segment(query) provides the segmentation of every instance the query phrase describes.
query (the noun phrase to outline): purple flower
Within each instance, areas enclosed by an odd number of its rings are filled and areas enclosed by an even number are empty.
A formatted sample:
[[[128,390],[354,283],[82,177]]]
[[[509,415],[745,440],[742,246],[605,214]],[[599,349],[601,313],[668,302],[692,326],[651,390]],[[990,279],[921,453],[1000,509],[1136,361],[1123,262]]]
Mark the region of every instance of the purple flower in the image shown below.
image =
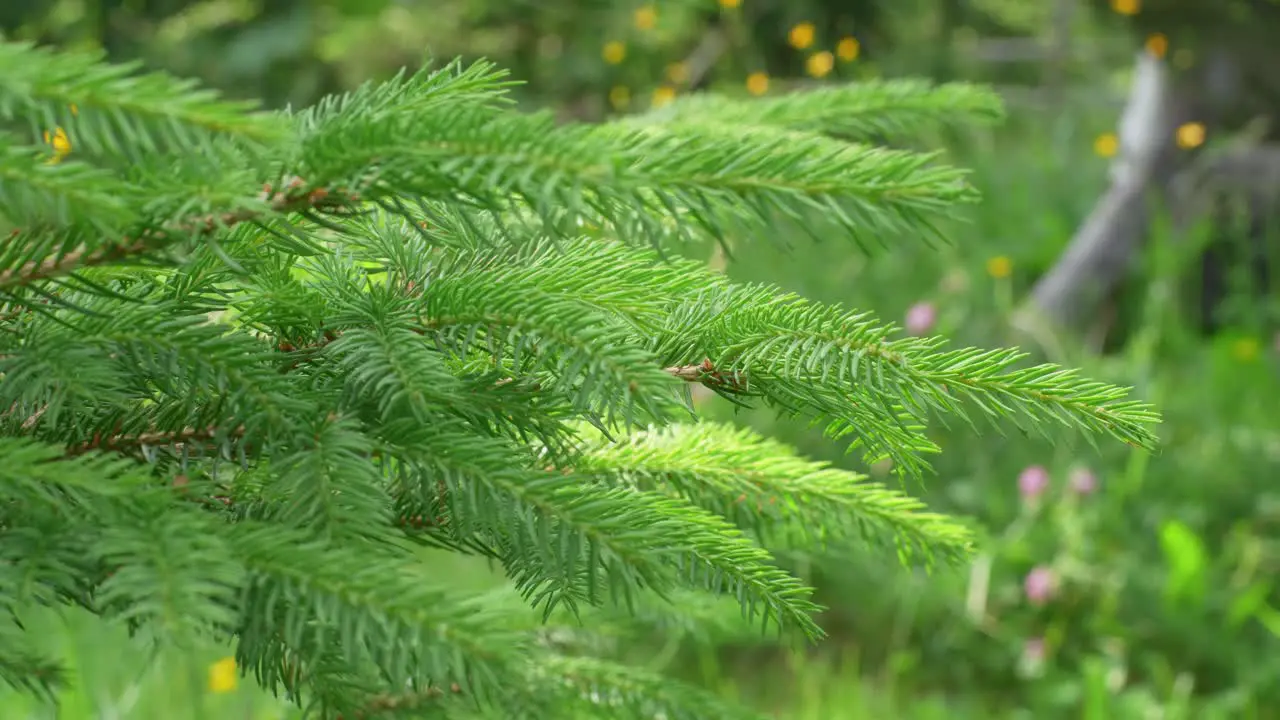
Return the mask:
[[[1039,677],[1043,675],[1047,656],[1047,643],[1043,637],[1030,637],[1023,641],[1022,653],[1019,662],[1019,673],[1025,677]]]
[[[1029,602],[1035,605],[1043,605],[1052,597],[1056,589],[1056,577],[1050,568],[1043,566],[1037,566],[1027,575],[1024,581],[1024,591]]]
[[[1018,488],[1023,499],[1029,501],[1037,499],[1049,487],[1050,479],[1049,472],[1045,467],[1038,465],[1026,467],[1018,476]]]
[[[1045,659],[1047,649],[1046,640],[1042,637],[1031,637],[1024,640],[1023,653],[1023,660],[1030,665],[1040,665]]]
[[[1069,486],[1072,491],[1080,495],[1089,495],[1096,491],[1097,487],[1097,478],[1092,471],[1084,467],[1078,467],[1073,469],[1069,476]]]
[[[934,305],[928,302],[919,302],[910,307],[906,314],[905,325],[908,332],[913,335],[922,335],[930,331],[936,322],[936,309]]]

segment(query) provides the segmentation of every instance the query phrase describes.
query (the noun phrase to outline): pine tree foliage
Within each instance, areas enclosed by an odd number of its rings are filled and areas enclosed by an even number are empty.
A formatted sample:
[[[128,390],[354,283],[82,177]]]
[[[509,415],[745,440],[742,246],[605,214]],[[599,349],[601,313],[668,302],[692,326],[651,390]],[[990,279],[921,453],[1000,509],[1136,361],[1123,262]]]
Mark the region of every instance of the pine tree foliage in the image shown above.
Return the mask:
[[[998,97],[974,85],[955,83],[939,86],[916,79],[898,79],[869,84],[823,87],[801,94],[745,101],[710,95],[688,96],[640,121],[719,123],[723,125],[771,128],[782,131],[823,133],[853,140],[867,140],[885,136],[909,137],[924,130],[998,121],[1004,116]]]
[[[1124,392],[1052,366],[1023,367],[1018,352],[947,348],[937,339],[903,339],[867,314],[808,301],[770,286],[741,285],[671,252],[675,239],[767,237],[783,224],[865,240],[925,233],[937,212],[977,198],[962,173],[929,154],[854,143],[871,135],[998,117],[1000,105],[983,88],[902,83],[864,84],[761,100],[690,99],[654,116],[594,125],[556,124],[549,115],[516,111],[503,96],[509,80],[487,63],[402,74],[296,113],[258,113],[179,80],[104,63],[98,56],[0,43],[0,302],[0,601],[16,618],[29,606],[79,605],[178,645],[209,636],[236,639],[238,666],[323,716],[741,718],[745,711],[597,653],[628,622],[695,629],[707,617],[690,598],[729,600],[749,622],[819,638],[809,587],[782,569],[768,549],[841,549],[869,542],[919,561],[964,559],[972,539],[963,525],[930,512],[905,493],[803,458],[747,430],[698,421],[688,400],[692,384],[826,424],[830,435],[909,476],[927,471],[925,423],[949,416],[1015,417],[1038,429],[1050,421],[1150,448],[1155,415]],[[490,559],[511,579],[521,605],[453,588],[419,559],[421,545]],[[58,687],[58,664],[34,651],[17,624],[2,630],[0,674],[36,692]]]

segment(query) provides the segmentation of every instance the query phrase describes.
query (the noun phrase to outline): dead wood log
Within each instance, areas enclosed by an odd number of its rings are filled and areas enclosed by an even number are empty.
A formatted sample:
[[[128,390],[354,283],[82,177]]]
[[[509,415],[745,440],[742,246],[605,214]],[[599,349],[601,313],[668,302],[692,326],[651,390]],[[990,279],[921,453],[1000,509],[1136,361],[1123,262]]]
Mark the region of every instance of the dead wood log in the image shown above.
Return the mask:
[[[1036,284],[1013,320],[1015,329],[1040,337],[1061,329],[1076,330],[1098,315],[1101,303],[1113,296],[1131,269],[1145,241],[1152,212],[1178,205],[1172,194],[1183,173],[1198,155],[1178,148],[1175,140],[1178,128],[1192,120],[1201,123],[1209,134],[1222,129],[1224,112],[1232,107],[1234,90],[1239,88],[1239,63],[1230,49],[1219,48],[1210,53],[1196,72],[1175,73],[1166,62],[1145,52],[1139,54],[1130,93],[1120,124],[1120,152],[1112,168],[1110,184],[1055,265]]]

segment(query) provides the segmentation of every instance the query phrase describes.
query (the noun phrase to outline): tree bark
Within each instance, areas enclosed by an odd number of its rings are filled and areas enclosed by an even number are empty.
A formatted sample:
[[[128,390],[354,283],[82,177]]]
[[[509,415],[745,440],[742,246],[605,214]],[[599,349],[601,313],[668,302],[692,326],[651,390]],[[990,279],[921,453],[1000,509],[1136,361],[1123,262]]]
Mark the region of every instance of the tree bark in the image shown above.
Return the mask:
[[[1203,124],[1209,134],[1221,126],[1223,113],[1230,111],[1239,93],[1239,66],[1229,50],[1220,49],[1210,54],[1197,72],[1175,74],[1165,62],[1143,51],[1138,55],[1134,78],[1119,129],[1120,152],[1112,167],[1110,185],[1073,237],[1057,263],[1039,280],[1013,319],[1015,328],[1036,334],[1059,329],[1078,330],[1088,320],[1097,317],[1100,303],[1115,292],[1132,267],[1144,243],[1152,210],[1169,203],[1182,168],[1195,158],[1195,153],[1179,149],[1175,140],[1179,126],[1194,120]]]

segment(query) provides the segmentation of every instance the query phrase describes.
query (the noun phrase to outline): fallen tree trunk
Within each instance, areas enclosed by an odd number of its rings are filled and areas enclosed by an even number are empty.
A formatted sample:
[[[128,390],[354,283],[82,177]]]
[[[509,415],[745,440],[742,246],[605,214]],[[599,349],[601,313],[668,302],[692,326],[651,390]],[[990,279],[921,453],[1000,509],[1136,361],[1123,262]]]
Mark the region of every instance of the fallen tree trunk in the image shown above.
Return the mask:
[[[1120,150],[1112,168],[1110,184],[1055,265],[1037,283],[1013,319],[1016,328],[1037,337],[1058,330],[1080,330],[1090,320],[1098,317],[1101,305],[1118,291],[1142,250],[1153,211],[1177,206],[1187,199],[1173,200],[1176,186],[1186,185],[1182,174],[1192,167],[1197,153],[1178,148],[1176,141],[1178,128],[1192,121],[1200,123],[1208,134],[1221,130],[1239,92],[1239,65],[1229,49],[1212,51],[1195,73],[1174,73],[1164,61],[1145,52],[1140,53],[1119,130]]]
[[[1029,331],[1046,324],[1052,327],[1075,327],[1094,314],[1099,303],[1112,293],[1128,270],[1142,242],[1148,222],[1147,208],[1154,188],[1159,187],[1160,170],[1167,171],[1172,162],[1173,144],[1167,141],[1176,131],[1177,91],[1166,64],[1145,52],[1138,56],[1135,74],[1120,126],[1120,151],[1111,171],[1111,185],[1097,203],[1056,264],[1033,288],[1029,300],[1014,320]]]

